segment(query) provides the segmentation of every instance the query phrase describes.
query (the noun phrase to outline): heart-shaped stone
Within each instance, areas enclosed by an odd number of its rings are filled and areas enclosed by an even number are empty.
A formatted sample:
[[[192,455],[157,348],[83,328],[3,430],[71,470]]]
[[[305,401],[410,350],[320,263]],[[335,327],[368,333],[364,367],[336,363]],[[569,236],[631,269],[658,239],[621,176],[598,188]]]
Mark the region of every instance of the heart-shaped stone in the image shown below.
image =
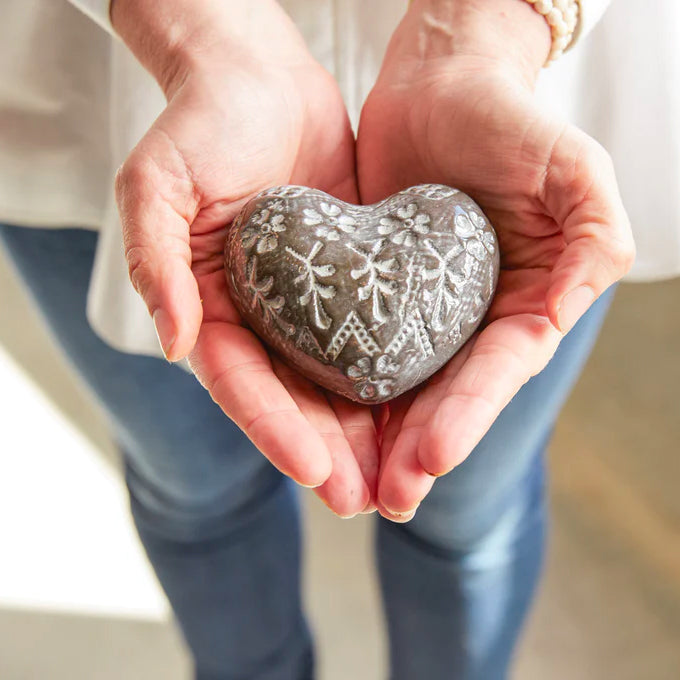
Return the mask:
[[[249,326],[299,372],[328,389],[362,403],[374,404],[386,401],[419,384],[447,362],[459,350],[480,323],[493,297],[500,267],[496,234],[478,205],[466,193],[441,185],[420,185],[398,193],[372,206],[359,206],[346,203],[318,190],[296,186],[275,187],[259,194],[246,204],[229,231],[225,252],[227,279],[234,302]]]

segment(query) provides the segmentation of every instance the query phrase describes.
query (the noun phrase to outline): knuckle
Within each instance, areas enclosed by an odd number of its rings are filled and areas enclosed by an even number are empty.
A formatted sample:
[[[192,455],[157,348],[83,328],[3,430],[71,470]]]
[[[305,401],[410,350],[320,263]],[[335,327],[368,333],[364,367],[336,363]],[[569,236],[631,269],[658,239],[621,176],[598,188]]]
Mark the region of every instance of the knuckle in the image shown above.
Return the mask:
[[[119,201],[123,199],[128,193],[131,187],[135,186],[139,177],[140,171],[138,166],[131,155],[118,169],[115,178],[115,185],[116,195]]]
[[[614,166],[612,158],[605,148],[596,140],[581,130],[570,126],[568,131],[564,132],[559,143],[555,145],[552,161],[553,165],[563,170],[563,179],[569,178],[569,182],[579,194],[586,194],[593,185],[608,184],[614,176]]]
[[[562,143],[557,146],[559,153],[565,163],[573,163],[575,159],[580,171],[592,171],[604,168],[613,168],[613,162],[610,155],[602,144],[582,130],[574,126],[570,126],[561,139]]]
[[[622,275],[627,274],[632,267],[635,260],[636,251],[634,243],[631,238],[624,241],[616,240],[610,247],[610,256],[617,271]]]
[[[114,184],[116,197],[119,202],[125,195],[127,187],[129,184],[129,168],[128,161],[126,161],[118,168],[115,175]]]
[[[613,171],[614,164],[611,156],[607,150],[596,140],[584,134],[583,155],[586,167],[592,171],[598,169],[605,168],[609,171]]]
[[[117,170],[114,183],[116,196],[118,203],[124,205],[128,197],[136,195],[148,185],[157,169],[147,155],[133,151],[122,165]]]
[[[152,277],[148,254],[145,247],[141,246],[131,246],[126,249],[126,256],[130,281],[137,292],[144,297],[151,283]]]

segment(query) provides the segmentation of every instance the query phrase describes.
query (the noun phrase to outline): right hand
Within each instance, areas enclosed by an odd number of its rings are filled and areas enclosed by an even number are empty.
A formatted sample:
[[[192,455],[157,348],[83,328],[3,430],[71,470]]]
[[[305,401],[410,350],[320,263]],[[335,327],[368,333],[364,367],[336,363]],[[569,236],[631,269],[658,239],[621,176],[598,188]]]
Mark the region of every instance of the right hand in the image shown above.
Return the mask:
[[[422,385],[390,403],[390,418],[384,431],[377,507],[383,516],[400,521],[409,520],[438,477],[448,473],[467,458],[520,387],[547,365],[562,338],[597,297],[630,269],[635,251],[630,226],[618,191],[612,163],[604,150],[584,133],[548,115],[536,104],[532,88],[551,47],[548,23],[528,3],[505,0],[415,0],[390,42],[377,84],[364,105],[357,144],[360,187],[363,201],[372,202],[418,183],[439,183],[462,189],[476,200],[494,225],[499,240],[500,272],[495,297],[480,329],[446,365]]]
[[[191,367],[216,402],[276,467],[303,485],[316,487],[316,492],[333,511],[344,517],[373,508],[378,464],[377,434],[370,409],[324,392],[268,354],[254,334],[244,327],[228,295],[223,267],[223,250],[226,228],[249,198],[272,185],[299,184],[319,188],[344,200],[358,203],[354,159],[354,139],[336,82],[312,58],[293,25],[273,0],[253,0],[244,4],[222,0],[169,0],[160,14],[151,0],[115,0],[112,11],[113,25],[143,64],[150,70],[166,93],[168,106],[132,152],[117,175],[116,189],[131,280],[153,316],[165,355],[173,362],[188,356]]]

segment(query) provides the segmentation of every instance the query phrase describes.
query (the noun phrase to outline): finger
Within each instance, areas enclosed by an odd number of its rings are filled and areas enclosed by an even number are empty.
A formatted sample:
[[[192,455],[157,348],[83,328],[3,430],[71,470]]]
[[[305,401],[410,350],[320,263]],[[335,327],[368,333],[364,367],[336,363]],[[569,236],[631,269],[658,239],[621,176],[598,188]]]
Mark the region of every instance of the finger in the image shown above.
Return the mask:
[[[475,342],[469,356],[447,387],[445,394],[423,433],[418,446],[418,458],[425,469],[437,476],[447,473],[466,458],[486,433],[502,410],[525,383],[544,368],[557,348],[561,335],[545,316],[522,314],[495,321],[483,330]]]
[[[382,433],[380,449],[380,461],[379,480],[382,478],[386,463],[390,455],[409,409],[417,393],[413,390],[390,401],[388,409],[387,419],[383,419]],[[380,498],[380,480],[377,494],[376,507],[380,515],[388,520],[400,523],[412,517],[411,513],[404,515],[392,512],[382,502]]]
[[[401,513],[390,512],[387,508],[378,501],[377,508],[378,513],[384,518],[398,524],[409,522],[416,514],[418,506],[409,512]]]
[[[412,390],[404,394],[389,402],[389,412],[387,420],[384,424],[381,445],[381,474],[392,450],[410,408],[418,394],[417,390]]]
[[[328,401],[341,427],[345,437],[351,448],[354,456],[366,485],[369,495],[368,501],[361,510],[362,513],[371,513],[376,509],[375,502],[377,494],[377,484],[379,468],[379,453],[377,429],[370,408],[357,404],[337,395],[327,394]]]
[[[339,420],[325,396],[315,385],[279,360],[273,358],[272,363],[275,372],[282,384],[288,391],[309,423],[318,433],[324,441],[332,459],[332,473],[322,485],[314,491],[330,509],[341,517],[347,518],[355,516],[367,506],[371,497],[369,488],[365,480],[353,449]]]
[[[133,152],[116,176],[116,195],[122,223],[124,243],[130,278],[135,288],[144,300],[155,324],[161,346],[168,360],[175,361],[187,355],[196,341],[202,317],[202,311],[197,284],[191,269],[192,258],[189,237],[189,226],[197,209],[193,185],[181,163],[161,145],[153,148],[153,156],[140,150]]]
[[[474,343],[474,336],[443,368],[430,378],[423,387],[410,392],[391,403],[391,416],[384,436],[378,497],[380,511],[383,516],[394,521],[408,521],[420,503],[431,489],[436,477],[423,466],[418,456],[420,441],[427,425],[445,394],[448,386],[466,360]]]
[[[424,431],[424,426],[418,424],[411,426],[403,427],[397,437],[381,472],[378,494],[378,506],[381,516],[396,522],[407,521],[412,517],[421,501],[431,490],[435,478],[424,470],[417,454],[420,441]]]
[[[599,295],[630,270],[635,256],[635,247],[629,222],[620,197],[611,159],[601,146],[579,131],[571,130],[562,135],[554,147],[544,186],[542,200],[562,230],[566,246],[553,269],[546,301],[548,315],[555,327],[564,333],[568,332]]]
[[[302,413],[294,400],[273,372],[269,357],[256,337],[242,326],[221,322],[205,322],[202,327],[194,349],[188,358],[193,371],[220,407],[244,432],[258,449],[282,472],[304,486],[316,487],[322,484],[330,477],[332,470],[331,456],[325,441]]]
[[[374,423],[379,444],[381,442],[383,437],[385,428],[389,420],[390,408],[389,403],[383,403],[371,408]]]

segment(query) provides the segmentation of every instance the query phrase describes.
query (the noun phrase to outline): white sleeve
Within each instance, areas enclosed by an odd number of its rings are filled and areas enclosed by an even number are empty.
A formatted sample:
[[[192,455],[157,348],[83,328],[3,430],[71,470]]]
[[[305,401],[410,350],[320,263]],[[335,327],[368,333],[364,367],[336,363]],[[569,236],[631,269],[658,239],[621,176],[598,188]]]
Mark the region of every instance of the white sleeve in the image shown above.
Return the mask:
[[[85,14],[96,23],[109,33],[114,34],[114,30],[110,20],[110,8],[111,0],[70,0],[71,3]]]
[[[573,47],[578,40],[584,38],[594,27],[601,18],[612,0],[579,0],[580,11],[579,12],[579,20],[575,34],[570,46]]]

